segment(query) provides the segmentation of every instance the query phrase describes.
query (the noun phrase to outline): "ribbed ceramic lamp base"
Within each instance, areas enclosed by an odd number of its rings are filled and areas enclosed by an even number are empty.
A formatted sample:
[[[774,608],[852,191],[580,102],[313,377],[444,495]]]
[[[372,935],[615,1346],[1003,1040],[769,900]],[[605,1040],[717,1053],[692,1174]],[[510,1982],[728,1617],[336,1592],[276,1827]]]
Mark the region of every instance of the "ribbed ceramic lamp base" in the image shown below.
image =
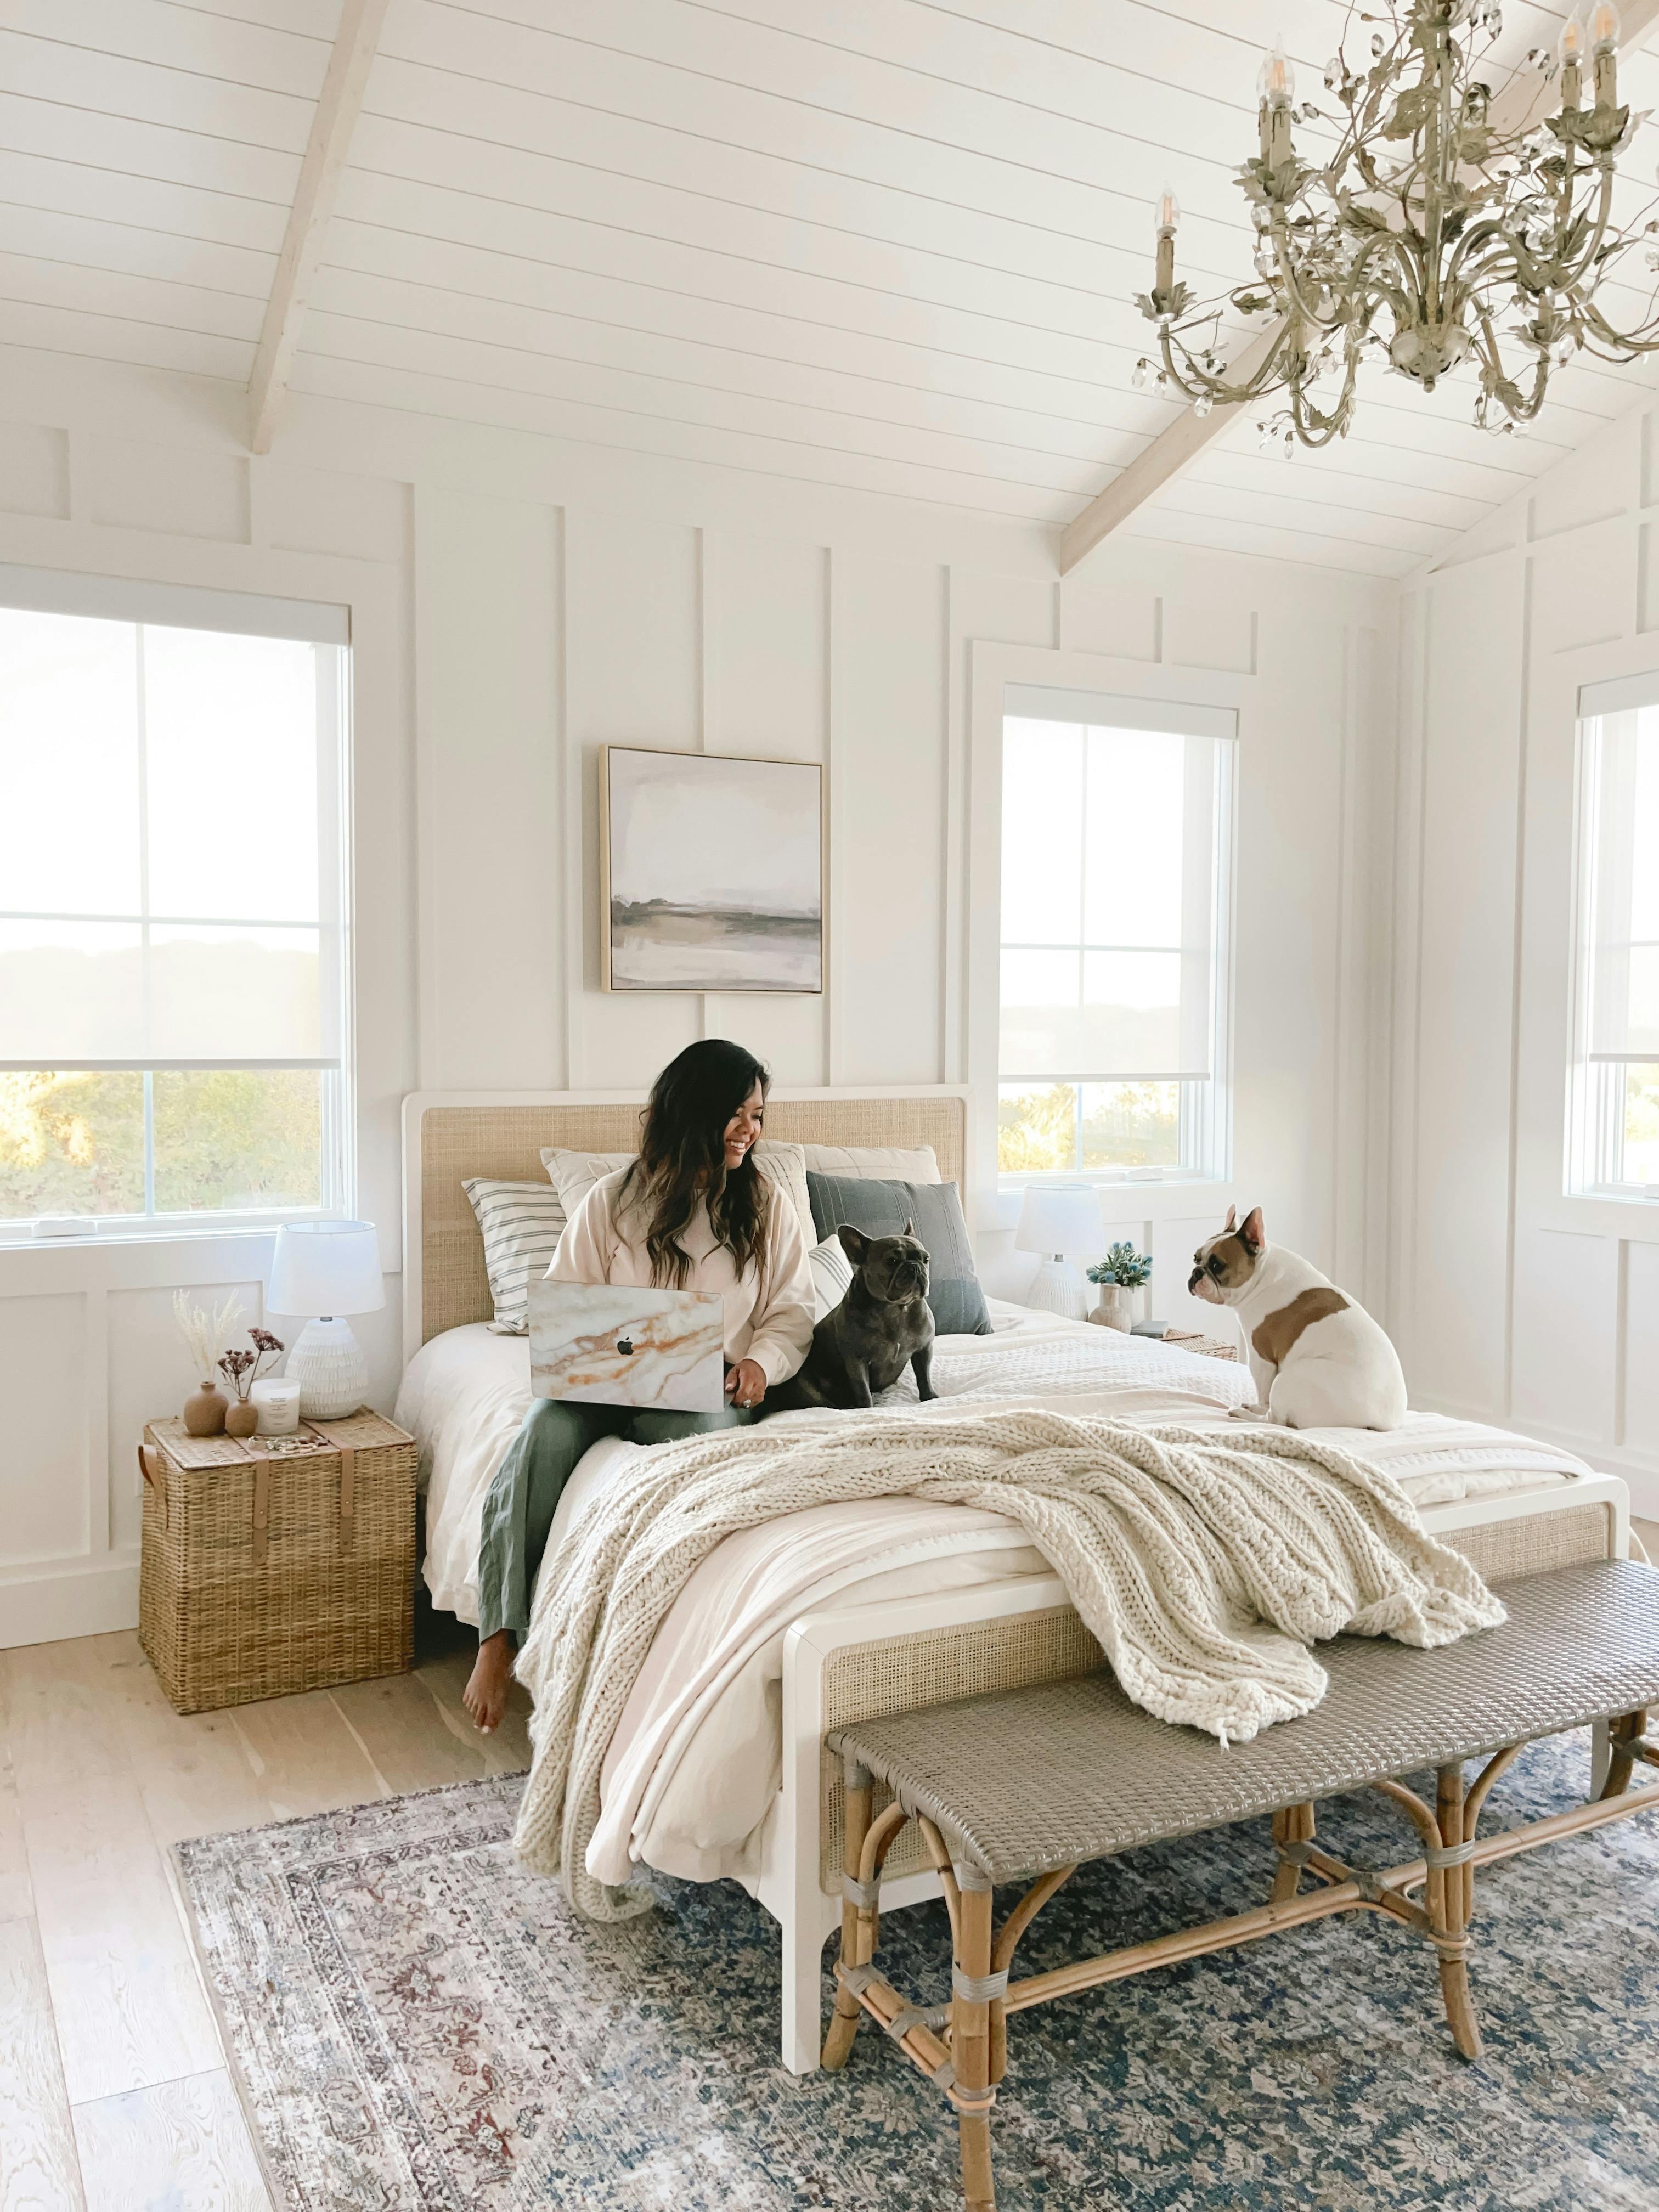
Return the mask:
[[[302,1418],[325,1419],[339,1418],[356,1411],[366,1401],[368,1386],[367,1361],[348,1321],[336,1317],[309,1321],[291,1348],[285,1373],[301,1385],[300,1412]]]
[[[1029,1306],[1081,1321],[1088,1316],[1088,1288],[1078,1266],[1058,1258],[1043,1259],[1023,1302]]]

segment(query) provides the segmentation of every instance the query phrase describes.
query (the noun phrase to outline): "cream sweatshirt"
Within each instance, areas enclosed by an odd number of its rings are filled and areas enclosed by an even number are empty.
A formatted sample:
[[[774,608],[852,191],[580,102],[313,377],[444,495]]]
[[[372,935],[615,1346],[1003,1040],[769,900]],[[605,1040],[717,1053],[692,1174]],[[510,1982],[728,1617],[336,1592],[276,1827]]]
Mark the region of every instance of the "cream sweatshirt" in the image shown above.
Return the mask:
[[[815,1309],[807,1249],[795,1208],[783,1192],[773,1185],[768,1231],[768,1265],[763,1275],[750,1264],[739,1273],[730,1251],[716,1242],[704,1207],[700,1207],[679,1240],[693,1262],[684,1288],[722,1297],[725,1309],[725,1355],[730,1364],[749,1358],[761,1365],[769,1388],[790,1377],[802,1364],[811,1342]],[[617,1200],[626,1168],[601,1179],[592,1188],[566,1225],[548,1273],[548,1280],[644,1287],[652,1284],[652,1268],[637,1209],[630,1206],[619,1216]]]

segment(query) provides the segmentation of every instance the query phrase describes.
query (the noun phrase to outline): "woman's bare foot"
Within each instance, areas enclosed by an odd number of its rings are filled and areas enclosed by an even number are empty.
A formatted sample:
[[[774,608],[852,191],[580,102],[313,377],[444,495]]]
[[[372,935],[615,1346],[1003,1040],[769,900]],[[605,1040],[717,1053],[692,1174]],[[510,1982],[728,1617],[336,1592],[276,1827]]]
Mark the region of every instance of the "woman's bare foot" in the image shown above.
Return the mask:
[[[514,1650],[510,1632],[502,1630],[480,1642],[477,1658],[463,1694],[463,1703],[481,1733],[493,1733],[503,1716]]]

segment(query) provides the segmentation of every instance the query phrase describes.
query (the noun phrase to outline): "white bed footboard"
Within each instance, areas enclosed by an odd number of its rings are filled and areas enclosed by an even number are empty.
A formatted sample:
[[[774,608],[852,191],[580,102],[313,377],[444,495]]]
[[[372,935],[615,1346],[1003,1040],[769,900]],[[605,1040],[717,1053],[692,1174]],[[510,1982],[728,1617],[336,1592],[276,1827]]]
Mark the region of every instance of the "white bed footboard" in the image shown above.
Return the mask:
[[[996,1689],[1079,1675],[1101,1665],[1100,1649],[1071,1607],[1058,1576],[1037,1575],[908,1601],[900,1607],[869,1605],[809,1613],[793,1625],[785,1641],[781,1690],[782,1777],[777,1811],[767,1826],[757,1895],[782,1928],[782,2063],[797,2075],[814,2070],[819,2059],[823,1944],[841,1923],[841,1805],[823,1738],[836,1726]],[[1629,1492],[1618,1478],[1597,1475],[1549,1490],[1528,1490],[1425,1510],[1431,1531],[1466,1553],[1487,1578],[1498,1583],[1593,1559],[1629,1555]],[[938,1896],[938,1877],[918,1863],[913,1823],[887,1863],[881,1888],[884,1911]]]

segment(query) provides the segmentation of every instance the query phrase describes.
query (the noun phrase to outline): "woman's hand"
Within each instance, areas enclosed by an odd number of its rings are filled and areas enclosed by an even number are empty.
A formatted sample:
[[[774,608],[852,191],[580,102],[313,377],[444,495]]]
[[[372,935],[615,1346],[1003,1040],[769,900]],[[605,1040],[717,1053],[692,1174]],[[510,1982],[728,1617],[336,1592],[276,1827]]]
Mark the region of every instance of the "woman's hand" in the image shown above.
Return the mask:
[[[747,1409],[757,1406],[763,1398],[766,1388],[766,1374],[757,1361],[744,1358],[726,1370],[726,1394],[735,1407]]]

